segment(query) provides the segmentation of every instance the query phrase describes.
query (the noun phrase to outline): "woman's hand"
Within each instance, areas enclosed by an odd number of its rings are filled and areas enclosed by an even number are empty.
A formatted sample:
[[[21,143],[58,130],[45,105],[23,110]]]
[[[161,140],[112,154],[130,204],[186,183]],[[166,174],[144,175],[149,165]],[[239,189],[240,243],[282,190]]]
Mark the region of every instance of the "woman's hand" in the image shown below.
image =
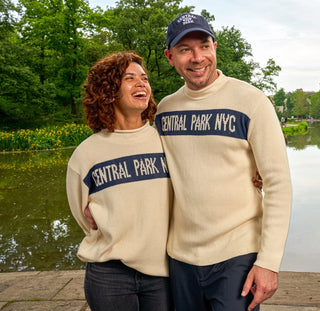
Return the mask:
[[[96,223],[94,219],[88,206],[89,205],[87,205],[84,211],[84,215],[89,224],[90,228],[94,230],[97,230],[98,228]]]
[[[260,188],[258,189],[262,190],[263,184],[262,177],[260,175],[258,169],[256,172],[256,177],[254,177],[253,176],[252,181],[255,187]]]

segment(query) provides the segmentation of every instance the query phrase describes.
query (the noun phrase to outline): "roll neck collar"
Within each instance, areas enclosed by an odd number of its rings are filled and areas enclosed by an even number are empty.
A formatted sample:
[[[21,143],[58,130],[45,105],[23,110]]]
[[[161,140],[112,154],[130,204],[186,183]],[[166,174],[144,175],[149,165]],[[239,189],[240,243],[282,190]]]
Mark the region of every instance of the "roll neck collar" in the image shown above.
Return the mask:
[[[101,133],[106,134],[115,134],[119,135],[132,134],[142,132],[147,129],[150,125],[149,126],[149,121],[146,121],[144,125],[140,127],[135,129],[125,130],[115,129],[114,132],[110,132],[106,129],[103,129],[101,132]]]
[[[194,100],[200,100],[207,97],[209,95],[211,95],[218,92],[221,88],[227,81],[227,77],[223,74],[221,70],[217,69],[218,75],[219,75],[217,79],[214,82],[207,86],[199,90],[193,90],[189,88],[186,84],[184,85],[183,90],[184,94]]]
[[[126,130],[115,129],[114,132],[114,133],[125,134],[136,133],[144,130],[149,124],[149,123],[147,120],[144,125],[140,127],[134,129]]]

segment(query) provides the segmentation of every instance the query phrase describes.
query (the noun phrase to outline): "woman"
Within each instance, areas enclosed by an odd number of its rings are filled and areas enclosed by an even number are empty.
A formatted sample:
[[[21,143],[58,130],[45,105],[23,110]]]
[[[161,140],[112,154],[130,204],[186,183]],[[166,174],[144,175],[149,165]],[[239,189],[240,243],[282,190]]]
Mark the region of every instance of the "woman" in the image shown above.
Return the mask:
[[[84,106],[88,123],[95,133],[77,147],[69,161],[67,175],[67,191],[70,208],[74,216],[86,235],[79,247],[78,256],[81,260],[87,262],[85,278],[85,295],[91,310],[143,310],[164,311],[173,309],[169,289],[166,247],[172,192],[171,185],[161,144],[157,131],[149,125],[149,121],[153,121],[156,108],[147,75],[140,57],[133,53],[118,53],[107,57],[98,62],[89,72],[85,88]],[[87,206],[96,224],[96,230],[92,229],[83,214]]]

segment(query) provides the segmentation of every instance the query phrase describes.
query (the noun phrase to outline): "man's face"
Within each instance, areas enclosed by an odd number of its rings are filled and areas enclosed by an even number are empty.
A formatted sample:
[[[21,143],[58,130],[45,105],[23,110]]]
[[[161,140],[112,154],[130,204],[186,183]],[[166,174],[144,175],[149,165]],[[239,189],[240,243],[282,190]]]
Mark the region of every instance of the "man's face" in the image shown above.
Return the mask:
[[[182,38],[174,47],[169,47],[171,48],[164,51],[170,63],[184,79],[188,87],[193,90],[199,90],[211,84],[218,76],[216,69],[216,51],[217,43],[213,41],[212,37],[202,32],[191,32]]]

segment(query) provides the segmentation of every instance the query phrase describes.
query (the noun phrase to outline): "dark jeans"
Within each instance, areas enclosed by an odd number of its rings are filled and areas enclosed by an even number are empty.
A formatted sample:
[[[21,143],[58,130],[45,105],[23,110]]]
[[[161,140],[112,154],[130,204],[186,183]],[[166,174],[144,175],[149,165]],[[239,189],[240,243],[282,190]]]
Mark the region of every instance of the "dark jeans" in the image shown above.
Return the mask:
[[[241,297],[242,288],[245,282],[247,275],[256,259],[256,253],[246,255],[233,258],[223,262],[207,266],[196,266],[187,264],[170,258],[170,277],[173,296],[176,311],[247,311],[248,306],[253,298],[251,292],[245,297]],[[259,311],[259,305],[253,310]]]
[[[173,310],[170,288],[169,278],[165,277],[159,277],[146,275],[126,266],[121,261],[115,260],[102,263],[87,263],[84,286],[86,299],[92,311],[169,311]]]

